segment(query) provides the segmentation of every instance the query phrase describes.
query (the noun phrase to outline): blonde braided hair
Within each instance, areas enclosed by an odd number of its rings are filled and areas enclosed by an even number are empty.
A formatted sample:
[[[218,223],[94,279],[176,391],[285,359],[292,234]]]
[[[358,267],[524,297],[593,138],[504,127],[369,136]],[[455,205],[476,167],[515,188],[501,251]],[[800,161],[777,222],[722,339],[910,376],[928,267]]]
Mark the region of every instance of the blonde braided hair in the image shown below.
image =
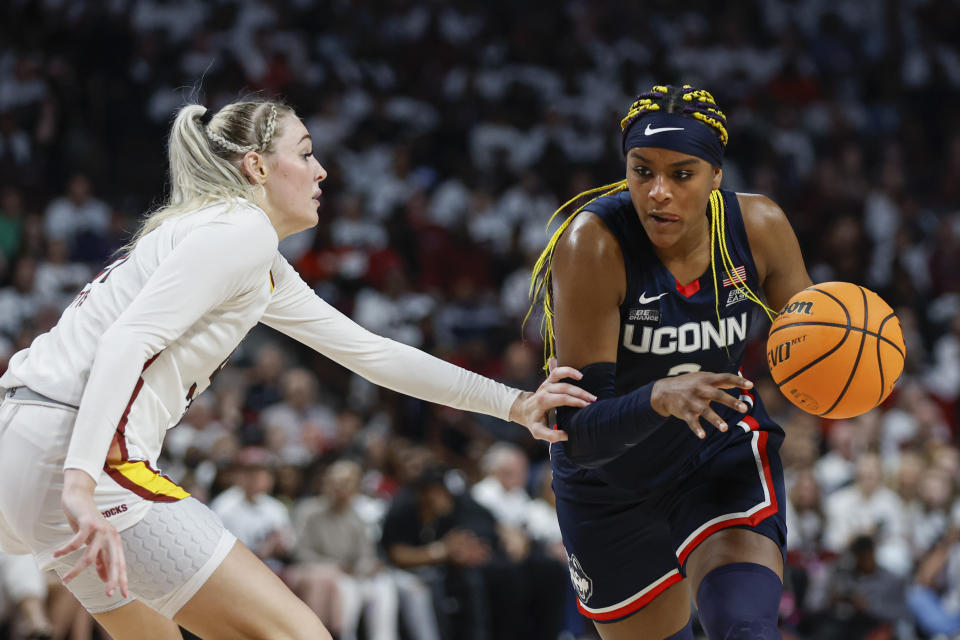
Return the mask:
[[[276,130],[277,116],[278,112],[276,103],[269,103],[269,112],[265,119],[263,135],[258,142],[245,145],[238,144],[228,139],[210,126],[212,120],[206,124],[202,123],[202,116],[198,118],[208,139],[223,148],[237,154],[244,154],[251,151],[264,152],[268,150]]]
[[[278,101],[245,100],[226,105],[214,114],[200,105],[188,104],[180,109],[171,128],[168,147],[170,186],[166,202],[148,214],[132,239],[121,251],[131,250],[141,238],[166,220],[217,202],[232,202],[239,198],[254,201],[254,188],[245,177],[240,167],[240,158],[248,152],[270,153],[275,139],[282,133],[280,116],[296,114],[290,107]]]

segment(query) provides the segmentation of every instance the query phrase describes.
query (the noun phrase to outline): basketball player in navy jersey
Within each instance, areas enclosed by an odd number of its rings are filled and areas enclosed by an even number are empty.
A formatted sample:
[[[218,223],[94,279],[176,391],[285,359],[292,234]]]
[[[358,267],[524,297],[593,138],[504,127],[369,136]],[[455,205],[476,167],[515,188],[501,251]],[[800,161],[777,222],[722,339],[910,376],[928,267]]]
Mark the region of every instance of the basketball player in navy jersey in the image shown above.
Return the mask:
[[[588,408],[558,410],[558,428],[565,430],[569,441],[550,445],[558,513],[580,611],[594,621],[603,640],[691,639],[690,598],[695,597],[703,627],[711,640],[780,638],[777,626],[785,542],[784,489],[778,450],[784,436],[738,370],[753,323],[783,307],[791,296],[811,284],[794,232],[780,208],[765,196],[720,191],[722,156],[727,140],[726,119],[708,92],[690,87],[657,86],[637,99],[622,122],[626,180],[581,195],[600,194],[569,216],[545,249],[534,275],[535,295],[544,299],[548,345],[560,364],[579,368],[585,376],[577,383],[600,398]],[[756,294],[762,290],[769,307]]]

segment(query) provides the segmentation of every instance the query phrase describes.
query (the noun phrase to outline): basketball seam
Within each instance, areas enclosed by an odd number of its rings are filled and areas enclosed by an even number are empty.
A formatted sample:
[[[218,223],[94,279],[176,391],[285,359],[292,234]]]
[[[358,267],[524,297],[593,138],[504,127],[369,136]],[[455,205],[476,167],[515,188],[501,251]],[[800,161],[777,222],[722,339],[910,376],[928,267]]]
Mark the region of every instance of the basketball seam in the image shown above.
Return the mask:
[[[851,368],[850,374],[841,392],[831,407],[818,415],[825,416],[834,410],[841,401],[845,394],[848,390],[852,381],[856,374],[858,365],[864,349],[866,337],[866,331],[862,333],[861,341],[856,358]],[[869,316],[868,304],[866,295],[862,287],[858,287],[861,293],[863,301],[864,311],[863,321],[864,325],[864,330],[868,326]]]
[[[848,336],[851,329],[850,319],[850,315],[843,302],[831,294],[821,289],[811,287],[811,289],[825,295],[835,301],[845,313],[847,319],[846,330],[842,339],[830,350],[814,360],[808,363],[781,381],[775,383],[779,387],[802,373],[829,356],[842,346]],[[770,331],[769,336],[782,328],[804,324],[815,324],[813,323],[790,323],[792,324],[776,328]],[[830,326],[834,326],[840,327],[844,325],[837,324]]]
[[[880,377],[880,391],[878,396],[877,405],[883,400],[884,391],[885,387],[884,382],[884,372],[881,358],[880,341],[878,338],[876,342],[877,352],[877,360]],[[896,316],[893,312],[882,320],[877,330],[878,334],[882,334],[883,326],[892,318]]]
[[[770,335],[781,330],[796,326],[829,326],[848,329],[850,331],[856,331],[876,338],[880,341],[885,342],[903,356],[905,357],[903,351],[898,345],[888,338],[882,336],[877,333],[859,327],[845,326],[839,323],[810,321],[804,322],[793,322],[775,328],[770,331]]]
[[[842,339],[828,351],[802,367],[779,382],[774,381],[778,387],[788,382],[818,363],[828,357],[841,347],[850,333],[850,329],[848,327]]]

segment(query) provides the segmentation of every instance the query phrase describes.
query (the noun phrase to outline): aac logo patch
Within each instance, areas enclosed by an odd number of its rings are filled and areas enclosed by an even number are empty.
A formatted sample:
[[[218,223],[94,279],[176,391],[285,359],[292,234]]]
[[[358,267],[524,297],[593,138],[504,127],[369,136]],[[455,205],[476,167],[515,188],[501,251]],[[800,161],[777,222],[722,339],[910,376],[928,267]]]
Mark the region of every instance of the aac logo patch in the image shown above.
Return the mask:
[[[728,297],[726,303],[726,307],[729,307],[735,304],[743,301],[747,299],[746,295],[742,291],[738,289],[734,289],[729,292]]]
[[[588,602],[593,592],[592,580],[587,576],[575,555],[571,554],[568,559],[568,565],[572,584],[581,602],[585,604]]]

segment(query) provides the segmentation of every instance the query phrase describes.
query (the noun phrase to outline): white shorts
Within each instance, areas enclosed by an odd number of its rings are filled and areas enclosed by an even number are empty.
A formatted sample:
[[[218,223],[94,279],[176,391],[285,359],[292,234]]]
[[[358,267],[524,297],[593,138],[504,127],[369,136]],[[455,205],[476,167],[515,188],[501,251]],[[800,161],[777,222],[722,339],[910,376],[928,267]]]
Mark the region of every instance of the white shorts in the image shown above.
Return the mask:
[[[111,598],[105,595],[105,585],[100,579],[93,565],[89,566],[66,586],[90,613],[101,613],[115,609],[137,599],[170,619],[190,600],[219,566],[237,541],[234,535],[227,531],[217,515],[193,497],[175,502],[156,504],[141,521],[120,533],[127,565],[127,576],[131,597],[125,598],[117,590]],[[53,562],[52,568],[62,578],[82,555],[84,549],[79,549]]]
[[[170,496],[189,496],[179,487],[141,463],[131,469],[101,473],[93,497],[99,509],[121,533],[127,558],[130,593],[170,618],[193,595],[220,564],[236,540],[208,508],[192,498],[175,499]],[[64,462],[77,411],[64,406],[40,401],[8,398],[0,406],[0,550],[17,554],[32,553],[43,570],[54,569],[64,575],[64,563],[72,566],[71,555],[54,561],[53,552],[67,543],[74,534],[60,506]],[[84,606],[95,613],[119,607],[130,600],[106,598],[104,585],[90,568],[90,576],[80,575],[68,585]],[[145,527],[136,527],[143,520]]]
[[[73,533],[62,511],[60,500],[63,483],[63,467],[77,411],[66,406],[8,397],[0,406],[0,529],[0,549],[9,553],[33,553],[43,569],[50,569],[54,551],[72,538]],[[104,470],[97,480],[94,499],[99,509],[120,532],[142,519],[156,501],[149,498],[161,498],[121,477],[127,486],[122,486]],[[158,474],[146,472],[159,482],[163,482],[177,489],[183,497],[190,495]],[[150,484],[141,479],[141,484]]]

